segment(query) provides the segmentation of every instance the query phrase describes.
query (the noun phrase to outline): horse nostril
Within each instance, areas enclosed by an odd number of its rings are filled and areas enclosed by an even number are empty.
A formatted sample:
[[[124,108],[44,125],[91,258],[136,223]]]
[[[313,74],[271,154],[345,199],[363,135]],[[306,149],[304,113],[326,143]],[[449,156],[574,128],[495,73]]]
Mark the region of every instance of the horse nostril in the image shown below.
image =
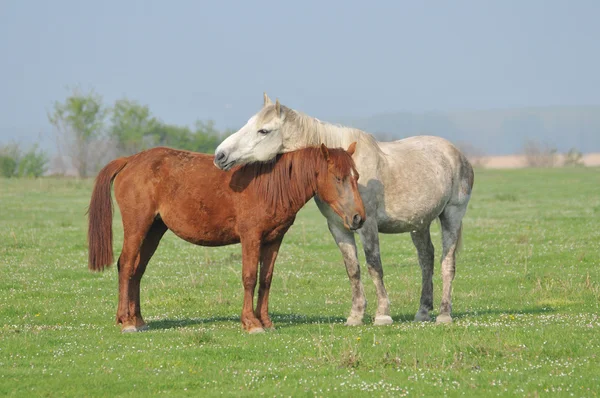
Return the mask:
[[[362,218],[358,213],[353,216],[353,223],[355,226],[360,224],[362,222]]]
[[[225,152],[223,151],[221,151],[217,153],[215,159],[219,162],[225,159]]]

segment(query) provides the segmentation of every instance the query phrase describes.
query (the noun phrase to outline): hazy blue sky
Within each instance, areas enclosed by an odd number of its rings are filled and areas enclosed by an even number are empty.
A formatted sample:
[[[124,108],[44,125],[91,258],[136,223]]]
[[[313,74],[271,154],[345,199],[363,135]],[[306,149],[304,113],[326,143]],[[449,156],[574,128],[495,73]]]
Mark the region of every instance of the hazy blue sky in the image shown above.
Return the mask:
[[[0,142],[52,131],[45,114],[54,101],[66,98],[68,85],[95,89],[109,104],[123,95],[149,105],[154,114],[169,123],[191,124],[197,119],[214,119],[219,127],[239,128],[261,105],[263,89],[289,106],[329,121],[359,117],[387,111],[419,111],[555,105],[600,104],[600,1],[501,0],[495,1],[194,1],[56,0],[50,1],[0,0]]]

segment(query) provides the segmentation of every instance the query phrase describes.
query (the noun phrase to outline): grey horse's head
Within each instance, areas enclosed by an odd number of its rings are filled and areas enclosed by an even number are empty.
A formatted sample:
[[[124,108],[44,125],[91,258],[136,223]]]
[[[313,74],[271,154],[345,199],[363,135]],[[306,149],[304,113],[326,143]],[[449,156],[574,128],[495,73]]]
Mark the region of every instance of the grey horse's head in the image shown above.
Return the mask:
[[[228,170],[235,166],[255,162],[267,161],[273,159],[277,154],[299,149],[293,146],[292,131],[285,129],[286,108],[280,105],[278,100],[274,104],[264,92],[264,101],[262,109],[248,120],[243,127],[223,141],[216,149],[214,163],[217,167],[223,170]]]

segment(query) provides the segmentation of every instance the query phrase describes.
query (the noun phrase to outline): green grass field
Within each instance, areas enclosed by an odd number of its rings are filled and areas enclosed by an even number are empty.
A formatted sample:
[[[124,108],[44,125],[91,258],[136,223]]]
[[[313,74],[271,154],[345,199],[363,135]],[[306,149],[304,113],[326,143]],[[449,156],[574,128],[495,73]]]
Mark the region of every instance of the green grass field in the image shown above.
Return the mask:
[[[194,246],[167,233],[142,280],[142,311],[151,329],[145,333],[121,334],[115,320],[117,297],[117,267],[100,274],[87,271],[86,213],[92,181],[46,179],[34,180],[0,180],[0,396],[146,396],[150,395],[231,396],[476,396],[517,395],[597,396],[600,386],[600,169],[561,169],[476,172],[474,194],[464,222],[464,247],[458,261],[453,297],[455,322],[450,326],[411,322],[419,302],[421,274],[409,235],[381,235],[385,279],[395,324],[385,327],[366,326],[350,328],[342,325],[350,309],[350,287],[337,249],[313,201],[303,209],[285,239],[276,267],[269,308],[278,330],[260,335],[246,335],[239,324],[242,300],[240,245],[212,249]],[[439,266],[440,240],[439,226],[432,226],[436,248],[435,307],[439,306],[441,283]],[[369,302],[367,313],[374,316],[375,288],[363,266],[363,280]],[[122,233],[119,214],[115,215],[116,254],[120,252]]]

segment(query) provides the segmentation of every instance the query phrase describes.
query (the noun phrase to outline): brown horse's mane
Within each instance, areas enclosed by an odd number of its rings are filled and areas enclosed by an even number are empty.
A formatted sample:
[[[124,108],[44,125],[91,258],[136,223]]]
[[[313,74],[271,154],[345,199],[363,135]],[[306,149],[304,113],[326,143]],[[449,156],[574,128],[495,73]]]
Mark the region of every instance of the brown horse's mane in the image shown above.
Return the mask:
[[[268,162],[254,163],[243,166],[238,170],[244,173],[248,172],[253,174],[252,187],[265,202],[265,205],[274,208],[301,208],[307,201],[307,192],[317,193],[317,173],[327,173],[329,164],[319,147],[309,147],[299,150],[277,155],[273,160]],[[356,168],[350,155],[341,148],[327,149],[334,168],[338,170],[345,176]]]

